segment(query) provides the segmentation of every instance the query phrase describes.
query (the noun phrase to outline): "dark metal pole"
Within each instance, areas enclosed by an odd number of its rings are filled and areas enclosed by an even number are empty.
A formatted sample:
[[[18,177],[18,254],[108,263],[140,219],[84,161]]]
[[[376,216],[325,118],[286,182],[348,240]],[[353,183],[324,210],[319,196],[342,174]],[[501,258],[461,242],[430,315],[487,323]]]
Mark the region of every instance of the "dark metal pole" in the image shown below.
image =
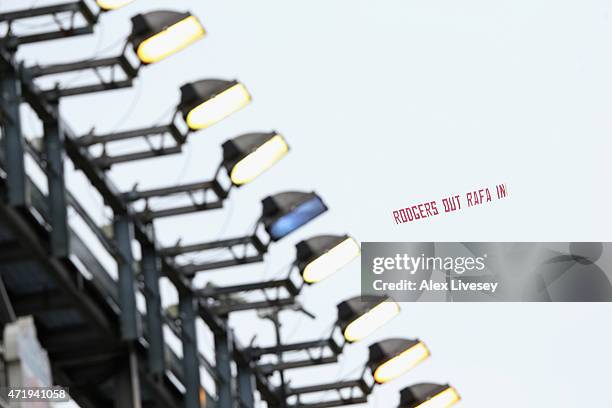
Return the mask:
[[[2,121],[3,131],[3,136],[2,141],[4,153],[4,159],[7,176],[8,204],[13,206],[24,207],[28,204],[28,195],[24,162],[25,153],[24,148],[24,142],[21,130],[20,112],[21,92],[20,80],[17,72],[9,68],[4,71],[0,70],[0,82],[1,100],[5,117]]]
[[[179,305],[182,331],[183,359],[183,383],[185,387],[185,408],[200,408],[200,390],[201,384],[199,368],[199,353],[197,343],[196,322],[196,315],[193,291],[184,291],[179,294]]]
[[[51,252],[53,256],[64,258],[70,255],[67,209],[67,199],[64,175],[64,133],[61,127],[61,122],[57,119],[59,102],[55,100],[49,102],[56,113],[56,117],[49,121],[44,121],[44,142],[48,187],[48,199],[51,222]]]
[[[127,361],[123,361],[122,364],[119,375],[115,378],[115,408],[141,408],[140,384],[139,382],[138,361],[134,350],[130,348],[128,355]]]
[[[281,325],[279,317],[279,309],[275,309],[271,312],[270,319],[274,325],[275,329],[276,345],[279,349],[277,356],[277,364],[282,365],[283,361],[283,354],[280,348],[282,345],[282,339],[280,329],[281,329]],[[280,396],[281,402],[279,407],[284,408],[287,406],[286,385],[284,370],[280,368],[279,372],[280,380]]]
[[[146,305],[147,311],[146,318],[149,347],[148,353],[149,371],[151,374],[159,378],[165,373],[165,344],[163,334],[163,324],[161,310],[161,304],[159,280],[160,278],[160,265],[158,261],[156,249],[151,245],[142,245],[142,255],[141,266],[144,279]]]
[[[121,255],[121,259],[118,263],[119,298],[121,311],[121,334],[123,340],[132,341],[138,339],[141,334],[141,328],[136,304],[135,289],[135,275],[133,267],[134,262],[133,258],[132,249],[133,231],[128,214],[116,214],[114,221],[114,232],[116,243]]]
[[[222,331],[215,332],[214,338],[215,340],[215,349],[216,365],[219,377],[218,392],[218,403],[220,408],[233,408],[232,373],[231,364],[232,344],[231,333],[228,328],[226,332]],[[227,328],[229,326],[225,325],[223,326]]]
[[[254,408],[255,406],[254,396],[255,388],[255,384],[252,370],[249,364],[243,363],[239,363],[237,367],[238,375],[238,390],[240,398],[240,408]]]

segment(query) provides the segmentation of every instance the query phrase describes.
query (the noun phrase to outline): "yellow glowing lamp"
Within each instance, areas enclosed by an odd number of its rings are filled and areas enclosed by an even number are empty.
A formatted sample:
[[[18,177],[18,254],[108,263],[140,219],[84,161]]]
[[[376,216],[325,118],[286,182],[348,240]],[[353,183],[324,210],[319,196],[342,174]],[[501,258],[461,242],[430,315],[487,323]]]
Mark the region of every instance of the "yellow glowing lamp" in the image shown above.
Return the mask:
[[[354,239],[346,235],[342,236],[328,235],[314,237],[296,244],[297,254],[297,264],[299,268],[303,279],[305,283],[310,284],[319,282],[333,274],[348,264],[360,254],[360,246]]]
[[[411,386],[404,389],[400,392],[400,408],[449,408],[457,404],[461,399],[460,395],[454,387],[447,385],[425,383]]]
[[[373,344],[369,348],[369,355],[368,366],[371,370],[375,380],[379,384],[383,384],[392,380],[406,373],[418,365],[430,356],[430,352],[424,343],[418,340],[398,339],[390,339]]]
[[[338,310],[338,321],[346,341],[351,342],[356,342],[368,336],[384,325],[400,313],[400,309],[398,303],[387,297],[383,296],[358,296],[341,303],[337,306]]]
[[[117,9],[125,6],[130,3],[134,1],[135,0],[95,0],[97,1],[97,5],[103,10],[108,11]]]
[[[289,147],[282,135],[275,132],[269,133],[251,133],[239,136],[226,142],[222,145],[223,151],[223,161],[222,165],[226,168],[233,184],[237,186],[243,185],[252,181],[282,159],[289,152]]]
[[[189,128],[193,130],[205,129],[219,122],[249,104],[251,100],[251,96],[245,86],[237,81],[230,81],[214,79],[208,79],[184,85],[181,89],[181,102],[179,107]]]
[[[157,62],[185,48],[205,36],[206,32],[196,17],[188,13],[179,13],[171,11],[156,11],[145,14],[140,14],[132,18],[133,29],[132,30],[132,42],[136,53],[141,61],[145,64]]]

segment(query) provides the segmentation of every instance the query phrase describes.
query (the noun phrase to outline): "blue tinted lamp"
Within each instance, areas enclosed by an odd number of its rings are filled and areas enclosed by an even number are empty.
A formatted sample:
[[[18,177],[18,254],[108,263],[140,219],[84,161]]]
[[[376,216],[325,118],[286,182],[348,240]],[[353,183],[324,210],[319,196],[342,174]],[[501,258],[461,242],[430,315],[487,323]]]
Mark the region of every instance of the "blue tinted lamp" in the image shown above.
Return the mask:
[[[284,192],[266,198],[262,201],[263,207],[263,212],[262,221],[266,230],[270,236],[271,240],[277,241],[288,235],[323,213],[327,211],[327,207],[322,200],[316,193],[292,192]]]

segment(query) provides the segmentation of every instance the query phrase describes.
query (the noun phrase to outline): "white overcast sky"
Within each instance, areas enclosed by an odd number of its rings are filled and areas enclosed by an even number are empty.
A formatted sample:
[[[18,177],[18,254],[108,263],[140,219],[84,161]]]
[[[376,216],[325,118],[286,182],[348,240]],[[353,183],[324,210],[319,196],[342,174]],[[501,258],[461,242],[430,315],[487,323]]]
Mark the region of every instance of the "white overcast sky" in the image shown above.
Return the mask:
[[[297,240],[319,233],[350,233],[361,241],[530,241],[611,240],[609,183],[612,97],[612,2],[601,0],[298,0],[155,1],[139,0],[123,10],[104,16],[95,36],[24,48],[20,56],[30,63],[58,62],[90,56],[129,34],[129,16],[142,11],[160,9],[190,10],[199,17],[210,34],[202,41],[164,62],[143,69],[133,89],[65,100],[61,110],[78,132],[119,130],[151,124],[178,102],[178,87],[187,81],[213,77],[242,80],[253,94],[253,104],[226,122],[191,137],[185,155],[117,168],[110,175],[126,190],[138,181],[143,186],[160,186],[210,177],[221,158],[220,142],[243,132],[277,129],[285,135],[292,149],[287,159],[252,184],[234,192],[224,210],[159,223],[158,236],[167,245],[179,238],[192,242],[245,233],[259,214],[261,197],[287,189],[317,190],[328,203],[330,213],[274,246],[263,264],[199,277],[200,285],[212,278],[217,284],[258,280],[266,269],[268,276],[292,261]],[[406,376],[376,390],[367,407],[396,407],[399,389],[416,381],[452,382],[464,397],[461,407],[483,408],[612,406],[609,384],[612,305],[604,304],[403,304],[403,314],[371,338],[347,348],[340,365],[290,373],[294,385],[338,379],[356,370],[367,360],[367,344],[388,337],[419,337],[431,347],[433,358]],[[284,334],[293,341],[313,339],[334,321],[336,303],[359,292],[359,267],[358,262],[305,293],[304,304],[318,315],[316,323],[285,314]],[[458,193],[506,182],[510,193],[508,200],[402,226],[392,224],[391,209]],[[249,314],[231,319],[243,343],[257,332],[260,345],[272,341],[271,324],[256,322]],[[99,212],[91,195],[75,181],[71,185],[94,212]],[[1,0],[4,9],[26,0]],[[209,339],[203,338],[202,349],[211,350]],[[166,291],[165,303],[173,301],[171,291]]]

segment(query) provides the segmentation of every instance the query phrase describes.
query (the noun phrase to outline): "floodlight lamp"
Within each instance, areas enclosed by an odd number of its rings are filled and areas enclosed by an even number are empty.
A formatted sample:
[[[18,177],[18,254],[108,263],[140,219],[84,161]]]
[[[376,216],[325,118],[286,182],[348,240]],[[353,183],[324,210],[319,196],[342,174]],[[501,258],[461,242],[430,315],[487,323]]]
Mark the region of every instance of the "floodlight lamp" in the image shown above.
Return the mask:
[[[143,14],[138,14],[132,18],[132,30],[131,41],[135,51],[142,63],[147,64],[157,62],[185,48],[205,36],[206,32],[197,18],[189,13],[182,13],[171,11],[156,11]]]
[[[303,279],[305,283],[309,284],[318,283],[341,269],[354,259],[360,255],[360,246],[354,239],[348,236],[325,235],[311,238],[300,242],[296,245],[297,253],[297,264]]]
[[[390,298],[385,296],[356,296],[337,305],[338,315],[338,323],[347,342],[352,343],[360,340],[368,336],[394,318],[400,311],[399,304],[394,301]]]
[[[226,169],[234,186],[240,186],[252,181],[271,167],[285,156],[289,152],[289,147],[282,135],[276,132],[269,133],[253,133],[242,135],[227,141],[222,145],[223,151],[223,165]]]
[[[125,6],[134,1],[135,0],[96,0],[97,5],[102,9],[102,10],[107,11],[118,9]]]
[[[449,385],[444,385],[427,383],[423,383],[404,388],[400,393],[400,404],[399,408],[450,408],[459,402],[461,398],[456,389]]]
[[[404,374],[422,362],[430,356],[430,352],[424,343],[418,340],[396,339],[390,339],[373,344],[369,348],[369,356],[368,365],[377,384],[383,384],[392,380]]]
[[[263,207],[262,221],[272,241],[277,241],[303,226],[315,218],[327,211],[327,207],[322,200],[316,193],[292,192],[284,192],[266,198],[262,201]]]
[[[216,79],[206,79],[187,84],[181,87],[181,101],[179,107],[185,121],[191,130],[205,129],[215,124],[241,109],[250,103],[251,96],[245,86],[241,83],[237,81],[231,81]]]

